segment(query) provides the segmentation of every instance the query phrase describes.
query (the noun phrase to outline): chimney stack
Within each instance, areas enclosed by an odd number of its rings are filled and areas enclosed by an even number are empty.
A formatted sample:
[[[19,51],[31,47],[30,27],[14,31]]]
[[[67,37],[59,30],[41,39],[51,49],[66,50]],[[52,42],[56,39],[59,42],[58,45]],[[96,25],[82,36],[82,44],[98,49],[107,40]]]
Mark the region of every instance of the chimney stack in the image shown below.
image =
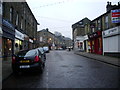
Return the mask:
[[[108,0],[107,5],[109,5],[109,1]]]

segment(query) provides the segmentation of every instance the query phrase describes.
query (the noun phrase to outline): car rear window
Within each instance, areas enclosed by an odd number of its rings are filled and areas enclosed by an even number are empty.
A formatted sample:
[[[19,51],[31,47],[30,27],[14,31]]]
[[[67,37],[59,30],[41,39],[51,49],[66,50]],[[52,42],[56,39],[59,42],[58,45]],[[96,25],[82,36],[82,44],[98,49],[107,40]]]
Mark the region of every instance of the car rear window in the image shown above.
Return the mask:
[[[20,51],[22,52],[18,52],[17,55],[18,56],[26,56],[24,55],[28,52],[26,51]]]
[[[32,56],[37,54],[37,51],[35,50],[31,50],[27,52],[25,56],[27,57],[28,56]]]
[[[28,51],[24,51],[18,52],[17,56],[26,56],[24,57],[32,56],[37,54],[37,51],[35,50],[32,50]]]

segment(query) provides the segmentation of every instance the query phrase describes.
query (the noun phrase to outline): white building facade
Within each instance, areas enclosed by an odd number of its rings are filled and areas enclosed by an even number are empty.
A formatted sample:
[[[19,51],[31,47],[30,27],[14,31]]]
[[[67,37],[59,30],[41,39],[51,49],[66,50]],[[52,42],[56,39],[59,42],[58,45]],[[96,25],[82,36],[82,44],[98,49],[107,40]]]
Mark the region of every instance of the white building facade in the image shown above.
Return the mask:
[[[103,55],[107,55],[120,57],[120,26],[116,26],[118,27],[111,28],[102,32],[103,40]]]

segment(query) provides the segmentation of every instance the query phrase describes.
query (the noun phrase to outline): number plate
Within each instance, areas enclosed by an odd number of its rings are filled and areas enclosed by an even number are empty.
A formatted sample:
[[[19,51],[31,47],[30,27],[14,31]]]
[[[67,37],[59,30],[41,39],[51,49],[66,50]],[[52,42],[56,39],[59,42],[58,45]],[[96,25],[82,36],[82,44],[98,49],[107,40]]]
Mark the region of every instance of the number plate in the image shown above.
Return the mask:
[[[20,63],[29,63],[31,61],[27,60],[21,60]]]
[[[30,68],[30,65],[23,65],[21,66],[19,67],[21,68]]]

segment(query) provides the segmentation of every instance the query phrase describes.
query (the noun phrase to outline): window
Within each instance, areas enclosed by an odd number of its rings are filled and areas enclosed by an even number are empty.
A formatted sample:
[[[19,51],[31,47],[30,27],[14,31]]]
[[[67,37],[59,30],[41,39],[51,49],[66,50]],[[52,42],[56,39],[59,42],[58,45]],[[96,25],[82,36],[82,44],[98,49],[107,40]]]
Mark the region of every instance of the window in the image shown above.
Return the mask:
[[[25,31],[27,31],[26,28],[26,19],[25,22]]]
[[[108,21],[108,16],[106,16],[105,19],[105,27],[106,29],[109,28]]]
[[[23,29],[23,16],[21,19],[21,29]]]
[[[10,11],[10,22],[12,22],[13,18],[13,8],[11,6]]]
[[[101,28],[101,23],[99,19],[98,21],[98,30],[102,29]]]
[[[16,25],[18,25],[18,24],[19,20],[18,22],[19,18],[18,14],[17,12],[16,19]]]
[[[92,28],[92,32],[95,32],[95,28]]]

